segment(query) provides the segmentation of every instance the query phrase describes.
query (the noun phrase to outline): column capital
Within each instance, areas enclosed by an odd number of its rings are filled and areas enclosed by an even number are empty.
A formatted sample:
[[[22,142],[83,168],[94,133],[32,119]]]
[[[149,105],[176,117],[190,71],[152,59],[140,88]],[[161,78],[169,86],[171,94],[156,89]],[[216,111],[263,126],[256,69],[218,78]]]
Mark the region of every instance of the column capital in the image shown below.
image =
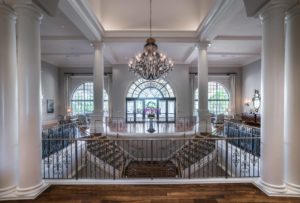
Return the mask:
[[[10,0],[7,2],[16,12],[17,17],[24,16],[26,16],[31,17],[40,22],[42,20],[43,16],[40,9],[34,4],[32,0]]]
[[[298,3],[298,4],[287,11],[286,21],[287,19],[287,21],[296,16],[300,15],[300,3]]]
[[[282,15],[285,15],[285,13],[289,8],[297,3],[297,0],[272,0],[259,11],[259,18],[263,21],[270,18],[270,16],[269,16],[272,10],[273,11],[275,9],[281,9],[282,13]]]
[[[100,49],[104,48],[104,43],[100,41],[94,41],[89,44],[95,49]]]
[[[16,20],[16,14],[10,7],[5,4],[5,2],[0,0],[0,16],[10,18],[8,19]]]
[[[196,45],[196,47],[200,50],[207,50],[207,49],[211,44],[211,42],[209,41],[200,41],[202,42],[198,42]]]

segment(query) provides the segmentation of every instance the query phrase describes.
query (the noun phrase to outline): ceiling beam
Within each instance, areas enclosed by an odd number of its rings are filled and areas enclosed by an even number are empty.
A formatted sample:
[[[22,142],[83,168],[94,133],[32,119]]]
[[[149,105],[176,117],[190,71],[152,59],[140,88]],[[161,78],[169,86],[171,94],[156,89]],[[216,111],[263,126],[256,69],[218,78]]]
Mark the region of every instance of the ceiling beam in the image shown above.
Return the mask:
[[[110,46],[105,45],[104,47],[104,51],[106,60],[107,60],[111,63],[109,64],[115,64],[117,63],[117,59],[116,55]]]
[[[184,63],[187,64],[191,64],[192,62],[195,58],[194,54],[195,55],[194,51],[195,53],[195,47],[193,47],[189,48],[189,49],[185,55],[184,59]]]
[[[243,56],[260,56],[260,53],[251,53],[235,52],[208,52],[208,55],[228,55]]]
[[[92,10],[90,8],[88,4],[85,0],[63,0],[59,2],[59,7],[60,9],[69,19],[83,34],[90,42],[97,41],[101,41],[102,39],[103,33],[104,31],[101,26]]]
[[[233,41],[261,41],[262,39],[262,37],[260,36],[228,36],[218,35],[220,36],[216,36],[214,40],[222,40],[226,41],[224,40]]]
[[[83,36],[41,36],[41,40],[63,40],[61,41],[68,40],[66,41],[70,40],[74,40],[85,41],[88,40]]]
[[[213,41],[215,37],[216,37],[218,32],[224,25],[224,19],[229,20],[230,20],[230,17],[240,10],[239,6],[240,0],[227,0],[223,1],[217,1],[216,5],[212,11],[212,13],[205,18],[205,19],[198,30],[197,35],[200,41]]]
[[[79,53],[73,52],[71,53],[69,52],[65,53],[41,53],[42,56],[62,56],[60,55],[72,56],[87,55],[92,55],[95,53],[89,52],[77,52]]]
[[[105,37],[103,38],[103,42],[108,43],[132,43],[136,42],[141,43],[145,43],[147,37],[137,37],[131,36],[133,37]],[[155,35],[155,38],[157,42],[158,43],[195,43],[199,41],[195,38],[189,37],[157,37],[157,35]]]

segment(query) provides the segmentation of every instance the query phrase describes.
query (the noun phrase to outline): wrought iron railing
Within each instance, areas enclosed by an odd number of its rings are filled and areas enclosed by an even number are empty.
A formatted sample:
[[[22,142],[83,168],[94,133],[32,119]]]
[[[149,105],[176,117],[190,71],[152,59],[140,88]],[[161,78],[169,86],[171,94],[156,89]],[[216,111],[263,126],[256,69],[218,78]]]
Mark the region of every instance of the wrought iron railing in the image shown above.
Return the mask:
[[[246,125],[242,123],[226,121],[224,127],[224,135],[230,138],[232,137],[241,138],[253,138],[260,137],[260,128],[254,126]],[[260,156],[260,141],[256,139],[248,140],[240,139],[236,139],[238,140],[231,140],[230,143],[252,154],[255,154],[256,156]]]
[[[44,158],[62,149],[63,149],[69,145],[71,141],[70,140],[72,139],[81,137],[86,135],[85,131],[81,130],[77,123],[73,122],[74,123],[69,123],[55,126],[50,128],[43,129],[42,132],[42,147],[43,149],[42,158]],[[61,139],[65,141],[52,141],[51,143],[44,141],[46,139]]]
[[[74,138],[43,138],[43,157],[42,166],[44,179],[119,179],[142,178],[174,178],[178,179],[221,178],[250,177],[258,177],[260,173],[259,171],[260,159],[259,153],[253,152],[234,143],[254,142],[260,144],[260,137],[204,137],[198,136],[190,138],[166,138],[138,139],[126,138],[120,139],[103,136],[92,136],[94,137]],[[49,153],[46,147],[60,143],[64,147]]]

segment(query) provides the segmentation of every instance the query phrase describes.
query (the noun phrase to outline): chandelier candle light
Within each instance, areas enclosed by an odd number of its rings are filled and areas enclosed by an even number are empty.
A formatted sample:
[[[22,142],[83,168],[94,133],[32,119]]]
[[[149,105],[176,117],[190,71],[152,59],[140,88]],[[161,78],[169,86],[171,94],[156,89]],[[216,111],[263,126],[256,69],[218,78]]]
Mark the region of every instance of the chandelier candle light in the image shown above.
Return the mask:
[[[167,58],[164,54],[157,52],[158,47],[156,43],[154,38],[152,38],[152,0],[150,0],[150,37],[146,40],[146,44],[144,45],[144,49],[143,53],[138,54],[130,60],[128,64],[129,68],[129,70],[139,75],[143,78],[147,80],[155,80],[163,76],[165,77],[167,73],[173,70],[174,66],[173,62],[171,59]]]

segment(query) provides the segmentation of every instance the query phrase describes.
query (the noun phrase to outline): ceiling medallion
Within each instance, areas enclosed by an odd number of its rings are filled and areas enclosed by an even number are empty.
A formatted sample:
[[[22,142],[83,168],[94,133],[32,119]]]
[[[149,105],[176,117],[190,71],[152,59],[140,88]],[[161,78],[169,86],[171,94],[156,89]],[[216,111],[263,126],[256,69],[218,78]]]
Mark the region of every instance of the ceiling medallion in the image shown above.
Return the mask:
[[[168,58],[164,54],[160,53],[157,51],[158,47],[156,43],[154,38],[152,38],[152,18],[151,20],[152,14],[151,10],[152,6],[152,0],[150,0],[150,37],[146,40],[146,44],[144,45],[144,49],[143,53],[139,53],[128,62],[129,70],[139,75],[143,78],[147,80],[155,80],[161,77],[165,77],[167,73],[173,70],[174,66],[174,64],[172,60]]]

